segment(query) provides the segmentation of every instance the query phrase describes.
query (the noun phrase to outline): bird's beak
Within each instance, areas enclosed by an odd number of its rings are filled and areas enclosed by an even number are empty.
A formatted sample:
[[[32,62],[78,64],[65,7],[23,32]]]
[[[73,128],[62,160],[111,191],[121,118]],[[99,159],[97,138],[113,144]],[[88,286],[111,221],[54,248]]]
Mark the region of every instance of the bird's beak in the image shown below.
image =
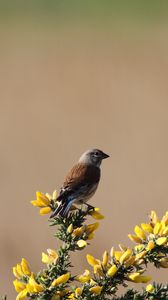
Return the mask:
[[[109,155],[105,153],[102,153],[102,159],[105,159],[109,157]]]

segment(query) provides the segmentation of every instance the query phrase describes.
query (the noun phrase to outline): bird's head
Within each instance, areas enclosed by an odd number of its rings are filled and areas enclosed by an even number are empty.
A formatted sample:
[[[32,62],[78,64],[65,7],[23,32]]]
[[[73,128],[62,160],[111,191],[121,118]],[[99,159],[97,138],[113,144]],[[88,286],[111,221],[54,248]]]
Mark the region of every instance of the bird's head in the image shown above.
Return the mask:
[[[80,164],[81,163],[91,164],[98,167],[101,165],[102,160],[107,158],[110,156],[108,155],[102,151],[98,149],[92,149],[90,150],[89,150],[82,154],[82,155],[79,160]]]

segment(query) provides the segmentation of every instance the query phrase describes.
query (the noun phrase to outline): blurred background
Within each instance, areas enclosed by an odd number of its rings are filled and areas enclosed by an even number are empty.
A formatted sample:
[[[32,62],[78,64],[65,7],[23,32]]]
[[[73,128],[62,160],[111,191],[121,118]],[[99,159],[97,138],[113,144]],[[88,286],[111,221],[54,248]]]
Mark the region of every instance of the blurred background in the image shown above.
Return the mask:
[[[73,255],[73,264],[78,266],[74,271],[82,272],[87,267],[85,256],[87,252],[99,258],[105,249],[110,250],[112,245],[117,247],[118,243],[131,245],[126,234],[132,233],[135,225],[148,220],[148,213],[153,209],[161,216],[167,210],[168,178],[168,79],[168,1],[44,1],[39,1],[0,1],[0,126],[1,148],[0,153],[1,211],[0,234],[0,294],[7,294],[9,299],[15,299],[15,293],[12,283],[12,267],[24,257],[29,261],[32,270],[36,272],[43,267],[41,261],[41,252],[49,248],[58,248],[58,243],[53,237],[54,229],[49,228],[47,222],[48,216],[39,216],[39,210],[30,205],[30,200],[34,199],[36,190],[50,193],[55,189],[59,189],[66,173],[84,151],[96,146],[109,154],[110,158],[102,164],[102,178],[98,191],[90,203],[100,208],[102,213],[106,216],[89,248]],[[151,269],[148,273],[153,275],[154,281],[167,282],[167,270],[158,271]]]

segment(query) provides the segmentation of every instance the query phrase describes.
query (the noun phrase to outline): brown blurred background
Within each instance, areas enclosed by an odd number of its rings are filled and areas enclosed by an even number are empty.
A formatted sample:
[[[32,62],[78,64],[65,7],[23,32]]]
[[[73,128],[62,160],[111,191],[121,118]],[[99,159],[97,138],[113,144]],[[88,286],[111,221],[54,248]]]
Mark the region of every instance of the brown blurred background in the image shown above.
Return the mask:
[[[10,5],[1,4],[0,39],[0,114],[1,148],[0,153],[1,211],[0,234],[0,294],[8,294],[8,299],[14,299],[16,294],[12,285],[12,267],[24,257],[30,262],[31,267],[35,272],[42,268],[41,252],[49,248],[57,248],[59,243],[53,238],[54,230],[48,227],[47,217],[40,217],[37,210],[30,205],[30,200],[35,198],[35,191],[50,192],[59,188],[67,171],[76,161],[82,152],[92,147],[97,147],[110,154],[110,158],[103,163],[101,184],[91,203],[99,207],[106,217],[91,244],[86,250],[73,255],[73,262],[78,265],[77,271],[82,272],[86,265],[86,252],[100,257],[105,249],[109,250],[112,245],[116,246],[120,243],[131,245],[126,235],[133,231],[134,225],[146,221],[149,212],[153,209],[161,216],[167,208],[168,180],[168,141],[167,137],[168,125],[168,6],[166,2],[151,1],[111,2],[74,3],[54,1],[24,4],[16,6],[9,1]],[[154,280],[167,282],[167,271],[157,271],[150,270]]]

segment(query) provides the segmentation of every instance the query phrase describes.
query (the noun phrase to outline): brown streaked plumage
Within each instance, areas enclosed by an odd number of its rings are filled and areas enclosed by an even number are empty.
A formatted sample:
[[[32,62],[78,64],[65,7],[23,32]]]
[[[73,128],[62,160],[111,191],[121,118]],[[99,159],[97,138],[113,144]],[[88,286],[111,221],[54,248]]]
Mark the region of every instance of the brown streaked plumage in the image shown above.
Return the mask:
[[[58,214],[63,217],[66,217],[71,207],[74,202],[79,203],[84,203],[93,196],[98,186],[100,178],[100,167],[102,160],[110,156],[100,150],[96,149],[86,151],[80,158],[79,161],[70,171],[66,177],[57,200],[61,202],[59,206],[56,209],[51,216],[51,218]]]
[[[57,199],[57,200],[61,200],[63,197],[64,191],[67,191],[67,194],[70,195],[71,193],[76,191],[80,187],[86,184],[89,185],[96,185],[99,183],[100,177],[100,168],[95,166],[79,163],[73,167],[67,175],[64,182],[59,196]]]

